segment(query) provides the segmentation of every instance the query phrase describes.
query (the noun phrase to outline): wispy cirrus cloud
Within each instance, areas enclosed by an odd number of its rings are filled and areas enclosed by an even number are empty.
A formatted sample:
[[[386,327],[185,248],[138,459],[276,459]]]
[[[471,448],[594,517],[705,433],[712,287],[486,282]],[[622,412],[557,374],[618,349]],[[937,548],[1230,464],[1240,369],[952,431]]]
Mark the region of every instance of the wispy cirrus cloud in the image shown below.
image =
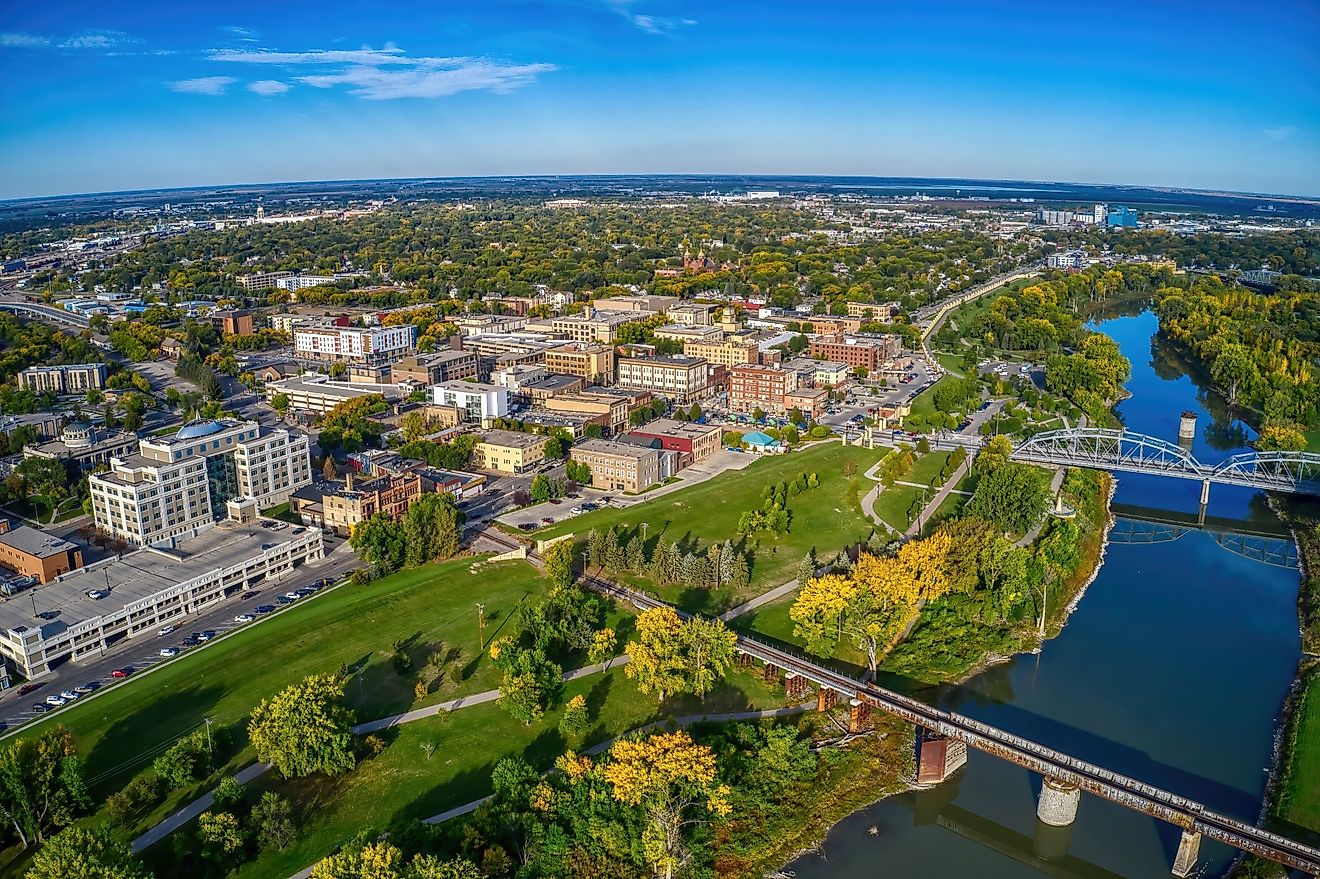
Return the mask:
[[[248,84],[248,89],[254,93],[267,96],[280,95],[289,91],[290,87],[288,84],[277,80],[259,80]]]
[[[35,34],[24,32],[0,32],[0,47],[11,48],[82,50],[104,50],[137,43],[137,39],[122,31],[106,30],[91,30],[65,36],[58,36]]]
[[[528,85],[539,75],[557,70],[556,65],[544,63],[515,63],[485,58],[412,56],[390,42],[382,48],[376,49],[366,46],[356,50],[320,49],[292,52],[263,49],[214,49],[207,56],[215,62],[310,68],[295,79],[302,84],[323,89],[346,86],[349,94],[368,100],[387,100],[403,98],[437,98],[475,89],[504,93]]]
[[[227,76],[208,76],[170,82],[168,87],[173,91],[192,94],[213,95],[223,95],[229,86],[238,81],[235,77]]]
[[[1285,140],[1297,131],[1294,126],[1286,125],[1265,128],[1262,133],[1267,141],[1273,143]]]
[[[230,25],[222,27],[221,30],[231,38],[240,42],[257,42],[260,34],[256,29],[246,27]]]
[[[639,29],[647,33],[658,35],[668,34],[681,28],[698,24],[695,19],[650,14],[632,11],[635,0],[605,0],[607,6]]]

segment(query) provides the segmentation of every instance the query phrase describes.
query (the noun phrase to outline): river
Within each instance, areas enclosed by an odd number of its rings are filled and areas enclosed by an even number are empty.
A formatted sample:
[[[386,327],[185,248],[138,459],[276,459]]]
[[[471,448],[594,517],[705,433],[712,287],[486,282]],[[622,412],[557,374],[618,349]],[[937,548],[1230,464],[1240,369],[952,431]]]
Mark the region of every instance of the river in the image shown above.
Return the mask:
[[[1204,803],[1217,811],[1256,822],[1271,760],[1275,723],[1300,658],[1296,610],[1298,571],[1261,564],[1221,548],[1212,535],[1195,530],[1167,543],[1109,545],[1102,567],[1061,634],[1036,655],[1021,656],[971,679],[926,695],[943,706]],[[805,855],[789,866],[799,879],[972,876],[984,879],[1037,876],[1167,878],[1179,841],[1178,829],[1084,793],[1074,826],[1056,830],[1036,821],[1039,776],[974,750],[965,767],[944,785],[883,800],[835,825],[817,853]],[[1185,364],[1156,337],[1157,320],[1149,311],[1104,319],[1092,326],[1116,339],[1133,364],[1130,397],[1117,408],[1128,429],[1176,441],[1180,411],[1193,410],[1200,414],[1193,452],[1201,461],[1215,461],[1242,449],[1252,432],[1237,422],[1188,374]],[[1200,484],[1178,479],[1121,475],[1114,500],[1120,505],[1196,514]],[[1278,528],[1256,492],[1213,485],[1207,516],[1251,520],[1252,527]],[[1199,859],[1208,877],[1222,873],[1234,854],[1228,847],[1206,840]]]

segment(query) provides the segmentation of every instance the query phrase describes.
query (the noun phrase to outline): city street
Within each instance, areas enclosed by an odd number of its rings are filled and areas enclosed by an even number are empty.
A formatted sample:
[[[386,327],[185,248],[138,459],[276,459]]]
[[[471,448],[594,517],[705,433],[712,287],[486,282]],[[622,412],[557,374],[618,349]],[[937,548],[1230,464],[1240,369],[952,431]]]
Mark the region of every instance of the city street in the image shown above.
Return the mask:
[[[324,578],[339,580],[347,572],[359,566],[360,561],[345,541],[335,540],[326,544],[327,554],[324,558],[297,568],[283,577],[259,584],[254,597],[244,598],[236,595],[208,608],[204,612],[183,618],[176,631],[165,637],[144,633],[136,637],[125,639],[97,658],[76,662],[65,662],[35,682],[41,687],[25,696],[19,696],[17,684],[0,696],[0,719],[9,729],[54,712],[42,713],[33,710],[33,704],[43,703],[47,696],[84,684],[94,683],[104,688],[117,681],[109,673],[116,668],[132,667],[137,677],[150,667],[169,661],[158,653],[163,647],[178,647],[180,641],[195,632],[214,630],[218,636],[240,627],[258,625],[264,620],[282,613],[297,612],[299,607],[324,595],[323,591],[278,609],[275,613],[259,616],[253,623],[236,623],[233,618],[262,604],[273,604],[276,596]],[[181,650],[179,656],[203,650],[215,641],[209,641],[195,647]]]

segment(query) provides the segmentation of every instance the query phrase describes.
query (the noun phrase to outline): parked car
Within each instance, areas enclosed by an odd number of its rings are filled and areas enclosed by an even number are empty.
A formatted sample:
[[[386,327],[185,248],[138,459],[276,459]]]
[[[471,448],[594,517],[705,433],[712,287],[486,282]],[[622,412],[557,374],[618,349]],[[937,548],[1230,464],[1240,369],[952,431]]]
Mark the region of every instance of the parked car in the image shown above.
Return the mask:
[[[280,595],[275,600],[277,606],[284,606],[292,603],[297,599],[291,598],[287,595]]]
[[[300,592],[292,590],[284,593],[284,597],[288,598],[291,600],[296,600],[304,596]]]
[[[550,525],[554,524],[554,520],[549,517],[544,517],[540,520],[543,525]]]
[[[166,636],[174,632],[178,628],[174,625],[168,625],[163,627],[158,630],[158,636]]]
[[[184,648],[189,648],[197,646],[201,643],[195,636],[190,636],[184,639],[180,642],[180,646]]]
[[[241,598],[246,599],[252,598],[259,594],[259,590],[251,589],[247,589],[241,593]]]
[[[265,614],[273,612],[276,609],[274,605],[265,604],[257,606],[253,611],[257,614]]]
[[[178,647],[164,647],[159,652],[160,657],[171,658],[177,656],[180,651]]]
[[[56,707],[66,704],[66,701],[60,696],[53,694],[47,696],[45,700],[47,704]]]
[[[206,630],[195,635],[197,640],[203,642],[208,641],[216,636],[216,630]]]
[[[67,701],[73,701],[79,698],[81,694],[74,691],[66,689],[59,694],[61,698],[65,699]]]
[[[247,623],[255,620],[255,616],[250,613],[240,613],[233,618],[236,623]]]
[[[74,687],[75,692],[85,695],[93,692],[100,687],[99,682],[92,681]]]
[[[527,531],[531,531],[536,529],[536,523],[522,523],[518,525],[520,530]]]
[[[108,594],[106,591],[98,589],[87,590],[86,596],[92,600],[99,600],[105,598]]]
[[[585,510],[580,506],[576,506],[570,509],[570,513],[573,515],[580,515]]]
[[[50,711],[50,707],[43,703],[37,703],[32,706],[32,710],[37,713],[44,713]]]
[[[20,696],[26,695],[42,687],[43,683],[27,683],[20,687],[18,692]]]
[[[555,498],[550,498],[547,502],[553,505],[558,505],[562,503],[561,499]]]
[[[126,678],[130,676],[135,672],[135,668],[129,666],[113,669],[110,675],[115,678]]]

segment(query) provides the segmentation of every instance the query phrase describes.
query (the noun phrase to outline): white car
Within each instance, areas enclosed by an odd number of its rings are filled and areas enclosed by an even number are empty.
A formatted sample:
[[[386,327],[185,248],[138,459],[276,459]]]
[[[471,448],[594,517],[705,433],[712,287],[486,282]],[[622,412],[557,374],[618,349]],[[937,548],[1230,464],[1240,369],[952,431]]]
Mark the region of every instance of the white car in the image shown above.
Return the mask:
[[[47,696],[45,700],[48,705],[58,707],[66,704],[66,700],[59,696],[53,694]]]
[[[71,690],[64,690],[58,695],[67,701],[73,701],[79,698],[79,694]]]
[[[158,636],[166,636],[172,633],[176,630],[176,625],[168,625],[163,627],[158,630]]]
[[[296,601],[304,596],[298,592],[294,591],[289,591],[285,593],[283,597],[287,598],[292,601]]]
[[[180,651],[177,647],[164,647],[159,652],[160,657],[171,658],[178,655]]]
[[[103,590],[97,589],[93,589],[86,592],[87,597],[92,600],[99,600],[107,597],[108,593]]]
[[[583,511],[582,507],[578,506],[574,506],[570,511],[571,515],[580,515]]]
[[[247,623],[255,620],[255,616],[249,613],[240,613],[233,618],[236,623]]]

